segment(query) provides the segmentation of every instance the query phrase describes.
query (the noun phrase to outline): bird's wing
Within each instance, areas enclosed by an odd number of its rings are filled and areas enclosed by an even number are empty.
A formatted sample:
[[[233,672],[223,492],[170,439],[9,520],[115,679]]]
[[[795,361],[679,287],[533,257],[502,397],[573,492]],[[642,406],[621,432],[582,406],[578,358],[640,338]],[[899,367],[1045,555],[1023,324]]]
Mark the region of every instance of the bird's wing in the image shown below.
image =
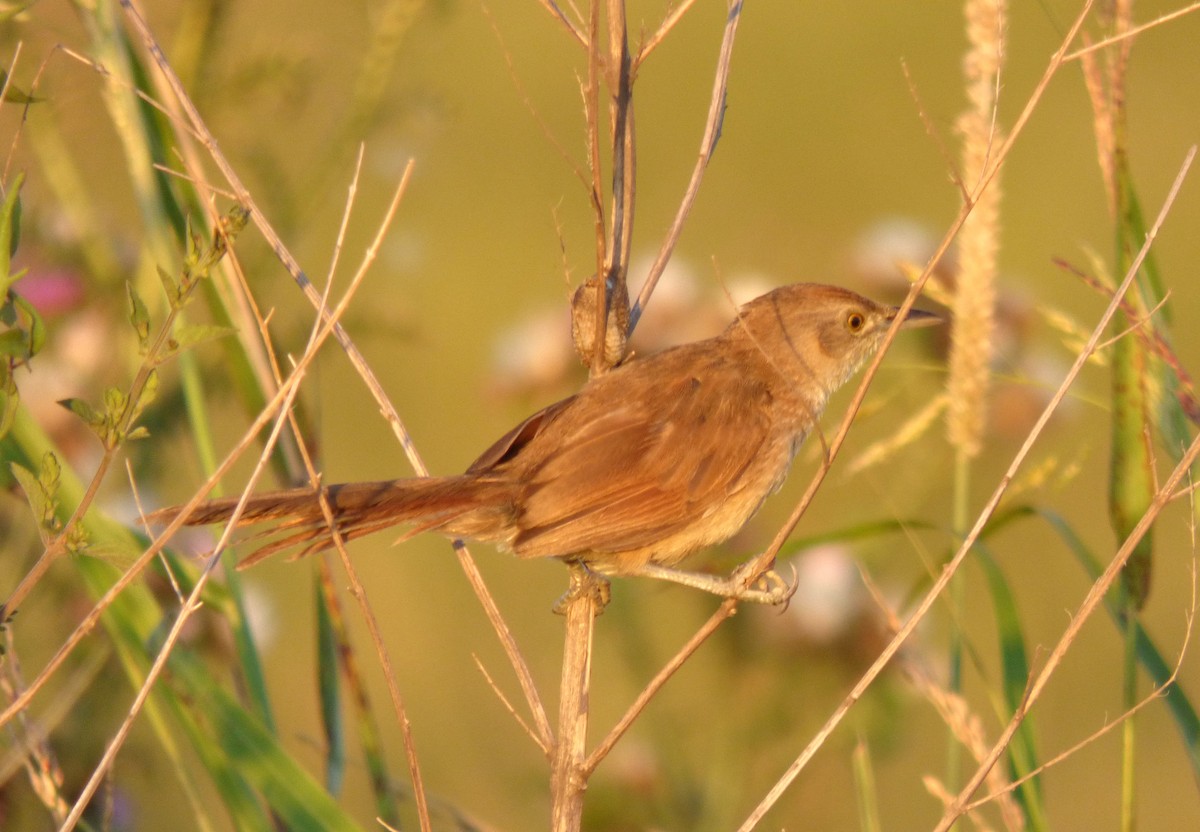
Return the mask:
[[[562,556],[590,552],[623,552],[655,544],[703,519],[740,487],[742,477],[770,436],[768,412],[770,393],[766,385],[744,377],[735,366],[692,376],[684,374],[642,396],[634,389],[610,409],[588,408],[583,396],[548,429],[545,438],[560,448],[529,472],[520,504],[514,551],[523,556]]]
[[[576,399],[574,395],[548,406],[534,413],[501,437],[480,455],[468,468],[466,474],[483,473],[511,460],[536,436],[547,429],[562,412]]]

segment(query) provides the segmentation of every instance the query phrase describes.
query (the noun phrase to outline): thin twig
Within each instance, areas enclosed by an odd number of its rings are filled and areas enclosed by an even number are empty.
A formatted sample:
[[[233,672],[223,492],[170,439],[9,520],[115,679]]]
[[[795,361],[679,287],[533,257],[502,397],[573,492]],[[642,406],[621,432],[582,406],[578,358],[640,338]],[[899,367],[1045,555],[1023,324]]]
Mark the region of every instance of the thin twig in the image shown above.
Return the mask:
[[[593,234],[595,242],[595,313],[594,354],[592,358],[592,374],[604,372],[605,337],[608,315],[606,269],[608,242],[606,235],[603,201],[602,168],[600,153],[601,136],[600,121],[600,41],[599,28],[601,0],[591,0],[588,31],[587,80],[583,90],[585,129],[590,177],[589,187],[589,200],[593,213]]]
[[[541,738],[515,709],[508,698],[503,692],[489,672],[478,655],[472,653],[472,658],[481,674],[497,698],[505,709],[545,755],[549,756],[552,750],[550,747],[543,745]]]
[[[1197,435],[1163,486],[1157,489],[1149,507],[1124,542],[1103,574],[1093,585],[1018,708],[990,752],[944,814],[934,832],[945,832],[963,812],[970,799],[1006,748],[1031,707],[1038,698],[1086,621],[1103,601],[1107,592],[1119,577],[1124,564],[1148,531],[1161,510],[1170,500],[1179,482],[1189,474],[1191,465],[1200,454],[1200,435]],[[1114,298],[1110,302],[1101,323],[1105,328],[1119,308],[1119,301],[1129,289],[1176,198],[1196,154],[1195,145],[1189,151],[1156,219]],[[1073,368],[1075,372],[1099,342],[1103,329],[1098,326]],[[1045,412],[1034,430],[1039,430],[1050,414]],[[1066,392],[1061,387],[1057,400]],[[982,523],[977,523],[976,529],[982,529]]]
[[[616,744],[663,686],[712,634],[723,623],[736,613],[737,602],[728,598],[676,653],[641,691],[630,706],[597,747],[587,758],[582,767],[584,774],[590,775]]]
[[[658,28],[642,45],[633,61],[633,70],[635,74],[645,60],[663,41],[695,3],[695,0],[685,0],[680,5],[670,10]]]
[[[992,792],[973,801],[965,807],[967,811],[972,811],[1017,789],[1025,783],[1039,776],[1095,742],[1148,706],[1163,699],[1171,687],[1176,684],[1194,631],[1197,602],[1196,589],[1197,585],[1195,564],[1193,561],[1192,582],[1192,603],[1186,617],[1183,643],[1180,647],[1177,661],[1169,677],[1133,706],[1111,721],[1107,721],[1104,725],[1085,738],[1005,786],[1002,792]]]
[[[590,710],[590,690],[592,650],[596,619],[603,607],[601,581],[581,564],[571,564],[571,587],[559,608],[565,618],[564,650],[560,678],[560,692],[558,730],[551,759],[551,832],[578,832],[582,826],[583,799],[587,786],[587,777],[585,773],[586,735]]]
[[[134,28],[142,38],[146,48],[184,110],[192,129],[242,203],[251,209],[251,218],[279,259],[316,309],[321,310],[320,296],[256,203],[226,158],[165,57],[146,21],[130,0],[120,0]],[[465,546],[456,544],[456,553],[469,583],[479,600],[513,667],[539,729],[550,736],[549,721],[527,663]],[[426,477],[429,473],[397,411],[367,362],[339,322],[331,323],[333,335],[372,395],[417,474]]]
[[[752,829],[778,799],[866,690],[928,613],[961,565],[991,517],[1015,475],[1102,337],[1118,307],[1118,300],[1129,289],[1143,261],[1194,155],[1194,149],[1188,155],[1180,175],[1157,221],[1148,234],[1146,241],[1114,297],[1093,330],[1088,342],[1083,348],[1055,394],[1046,406],[957,551],[909,618],[798,757],[750,815],[740,828],[744,832]],[[1074,35],[1074,29],[1064,42],[1063,51]],[[1002,151],[997,161],[1001,161],[1005,155]]]
[[[23,109],[20,123],[15,131],[8,152],[5,157],[2,173],[0,173],[0,184],[8,183],[11,166],[16,154],[22,132],[32,100],[30,100]],[[23,46],[22,42],[18,41],[14,49],[13,56],[7,67],[3,82],[0,86],[0,101],[6,100],[9,89],[13,81]],[[37,81],[49,58],[47,56],[35,77],[35,89]]]
[[[1200,10],[1200,2],[1194,2],[1190,5],[1165,14],[1155,20],[1129,29],[1118,34],[1095,43],[1090,44],[1067,55],[1064,61],[1072,61],[1080,58],[1086,54],[1100,50],[1106,47],[1134,37],[1143,32],[1191,13]]]
[[[566,28],[573,38],[579,42],[582,46],[587,47],[588,42],[586,36],[576,23],[566,16],[566,15],[553,0],[539,0],[542,6],[557,20]]]
[[[576,160],[572,157],[551,130],[532,100],[526,87],[517,71],[512,55],[503,37],[501,30],[492,15],[489,7],[485,2],[483,12],[489,23],[500,47],[511,80],[523,104],[534,120],[546,140],[568,166],[582,185],[587,188],[587,176]]]
[[[949,149],[942,137],[941,132],[931,117],[921,97],[915,81],[910,72],[907,61],[901,59],[901,67],[909,92],[926,133],[934,143],[944,163],[950,172],[951,179],[959,190],[961,198],[965,201],[970,201],[971,195],[960,171],[957,158]]]
[[[797,758],[739,828],[743,832],[753,829],[803,769],[853,705],[873,682],[927,613],[955,573],[1043,428],[1090,354],[1086,347],[1027,438],[968,537],[909,619]],[[865,395],[866,390],[913,302],[969,214],[977,197],[989,184],[1023,130],[1051,80],[1061,66],[1068,47],[1074,40],[1093,6],[1093,0],[1087,0],[1013,126],[1007,138],[976,185],[971,200],[964,204],[935,253],[901,305],[896,322],[888,332],[878,352],[867,368],[863,379],[831,444],[831,451],[836,454]],[[789,519],[756,563],[762,571],[768,567],[806,509],[832,462],[827,458],[818,469],[812,482]],[[1115,300],[1092,335],[1091,346],[1099,342],[1103,329],[1115,308]],[[1132,280],[1132,272],[1124,283],[1126,289]]]
[[[632,334],[672,254],[682,232],[683,225],[694,203],[705,171],[719,140],[724,113],[732,51],[742,10],[742,0],[730,0],[709,109],[697,161],[675,217],[633,306],[630,313],[629,333]]]
[[[413,735],[405,704],[397,683],[394,669],[376,617],[367,597],[366,591],[345,547],[345,542],[338,528],[325,491],[318,492],[320,507],[350,583],[350,590],[358,605],[381,665],[398,724],[401,730],[422,832],[431,832],[432,826]],[[383,242],[386,230],[394,219],[404,189],[402,184],[396,192],[385,218],[367,251],[351,284],[356,286],[376,259]],[[411,162],[405,173],[411,172]]]
[[[628,42],[624,0],[609,0],[608,26],[609,34],[608,79],[612,134],[612,221],[608,259],[605,276],[607,281],[625,281],[631,247],[634,216],[636,159],[635,152],[633,106],[633,77]]]
[[[102,781],[108,774],[119,751],[171,654],[187,621],[201,606],[200,598],[207,583],[237,525],[254,485],[268,463],[271,452],[286,422],[283,415],[290,407],[300,389],[299,384],[335,322],[344,312],[366,273],[363,268],[348,288],[346,294],[331,315],[319,315],[309,344],[278,401],[278,407],[272,409],[274,425],[240,500],[198,578],[191,594],[181,608],[127,714],[78,797],[59,832],[72,832]],[[128,573],[139,573],[151,556],[156,555],[167,537],[165,533],[152,544]],[[397,189],[397,194],[391,211],[392,215],[408,181],[407,173]],[[169,526],[178,528],[190,511],[186,508]],[[191,502],[198,503],[203,494],[198,494]],[[216,482],[211,477],[209,487]],[[112,595],[112,589],[105,597]]]

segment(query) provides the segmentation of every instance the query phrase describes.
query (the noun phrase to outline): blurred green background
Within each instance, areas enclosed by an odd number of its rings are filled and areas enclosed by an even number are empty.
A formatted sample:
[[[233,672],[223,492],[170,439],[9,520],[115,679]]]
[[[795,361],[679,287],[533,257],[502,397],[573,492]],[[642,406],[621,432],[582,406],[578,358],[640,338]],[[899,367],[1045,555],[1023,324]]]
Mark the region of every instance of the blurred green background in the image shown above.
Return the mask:
[[[345,320],[436,473],[458,472],[507,427],[581,383],[576,369],[530,384],[521,348],[544,356],[569,350],[564,308],[569,289],[592,272],[593,228],[585,191],[545,133],[583,165],[582,51],[536,2],[416,2],[392,63],[362,75],[389,3],[144,2],[149,20],[234,166],[311,277],[326,273],[358,141],[365,143],[364,167],[339,277],[358,259],[406,162],[415,159],[415,173],[379,262]],[[957,156],[954,120],[963,107],[961,7],[947,3],[752,3],[747,3],[736,43],[722,139],[642,337],[649,346],[711,333],[732,315],[721,288],[812,280],[834,283],[896,299],[895,257],[923,258],[957,212],[959,196],[919,107]],[[853,625],[826,643],[804,636],[794,616],[747,608],[679,673],[599,771],[588,793],[588,829],[730,829],[740,821],[841,699],[881,644],[869,625]],[[436,813],[451,805],[490,829],[542,829],[548,812],[546,765],[474,668],[477,656],[513,698],[520,696],[504,658],[445,541],[425,536],[393,549],[386,533],[352,547],[395,661]],[[1051,261],[1061,257],[1090,269],[1089,251],[1111,262],[1111,231],[1080,68],[1073,63],[1055,78],[1003,170],[1001,293],[1012,317],[1000,355],[989,439],[973,474],[972,508],[981,505],[1074,356],[1041,311],[1054,309],[1090,329],[1105,301]],[[806,538],[877,520],[924,520],[933,530],[870,537],[837,554],[856,558],[894,604],[901,604],[947,549],[953,457],[937,426],[883,463],[847,477],[847,463],[897,429],[944,385],[944,362],[934,340],[904,336],[886,361],[838,465],[796,533]],[[58,134],[102,209],[102,230],[136,263],[140,223],[97,73],[51,47],[88,51],[87,36],[69,5],[39,4],[3,26],[7,56],[22,44],[15,78],[26,87],[39,62],[48,60],[14,163],[27,169],[25,265],[49,268],[70,262],[71,228],[50,187],[39,140]],[[858,829],[850,752],[859,736],[870,744],[885,829],[926,829],[941,813],[920,777],[944,775],[948,732],[928,704],[894,671],[874,688],[804,773],[763,828]],[[726,5],[701,1],[643,66],[635,88],[638,187],[631,286],[637,287],[677,207],[700,141]],[[1147,214],[1153,215],[1200,128],[1200,19],[1192,15],[1144,34],[1133,48],[1128,97],[1132,167]],[[1108,372],[1092,365],[1035,449],[1013,496],[1063,514],[1102,559],[1114,550],[1107,518]],[[618,581],[597,633],[592,737],[600,737],[649,677],[715,608],[714,599],[642,581]],[[317,773],[322,759],[314,677],[311,564],[275,559],[246,574],[284,745]],[[403,454],[346,359],[330,346],[304,391],[326,482],[407,476]],[[1121,713],[1121,636],[1108,618],[1094,618],[1034,713],[1040,754],[1048,760]],[[1054,644],[1091,582],[1044,523],[1014,525],[990,543],[1012,585],[1035,664]],[[519,561],[476,546],[475,554],[553,709],[563,626],[549,609],[567,583],[560,563]],[[1144,830],[1200,827],[1198,785],[1169,715],[1154,705],[1140,714],[1138,802]],[[1119,804],[1120,732],[1110,733],[1043,776],[1054,830],[1114,828]],[[1159,522],[1155,582],[1143,622],[1171,661],[1185,638],[1195,565],[1189,506],[1179,500]],[[1011,126],[1079,7],[1075,2],[1014,3],[998,120]],[[1189,180],[1156,246],[1175,310],[1177,354],[1196,372],[1200,294],[1195,285],[1200,190]],[[152,741],[137,733],[116,766],[133,828],[192,827]],[[283,351],[299,354],[313,313],[254,231],[236,246]],[[991,739],[999,731],[989,698],[999,670],[984,576],[969,563],[965,628],[985,668],[968,673],[966,690]],[[807,484],[817,449],[806,448],[788,485],[715,562],[724,569],[764,546]],[[141,448],[160,477],[149,498],[162,505],[186,498],[204,477],[185,440],[179,436]],[[24,605],[25,663],[35,668],[66,632],[61,598],[46,590]],[[400,739],[363,626],[354,612],[350,621],[398,783],[405,783]],[[72,767],[88,767],[126,704],[127,686],[114,675],[112,710],[81,723]],[[944,677],[945,608],[921,630],[905,661]],[[373,816],[365,772],[353,748],[343,803],[367,826]],[[87,309],[119,305],[119,270],[50,328],[52,340]],[[220,396],[219,364],[212,366],[222,450],[235,442],[249,418]],[[663,3],[629,3],[631,41],[658,25]],[[104,361],[74,381],[81,395],[115,379]],[[1188,657],[1179,680],[1193,698],[1200,689],[1200,667]],[[10,588],[28,566],[5,557],[0,574]],[[1147,21],[1175,6],[1147,1],[1135,13]],[[16,134],[18,108],[3,109],[3,136]],[[362,116],[353,104],[377,89],[379,106]],[[843,391],[824,422],[832,431],[849,395]],[[129,489],[119,474],[108,489],[113,504]]]

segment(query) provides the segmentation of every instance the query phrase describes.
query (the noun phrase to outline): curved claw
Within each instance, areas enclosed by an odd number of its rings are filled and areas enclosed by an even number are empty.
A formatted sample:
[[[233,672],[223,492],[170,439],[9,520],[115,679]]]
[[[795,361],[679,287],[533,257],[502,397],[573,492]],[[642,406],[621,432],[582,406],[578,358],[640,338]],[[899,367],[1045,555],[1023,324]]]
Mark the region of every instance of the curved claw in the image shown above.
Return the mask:
[[[601,614],[611,600],[611,583],[606,577],[590,568],[584,562],[571,562],[570,567],[570,587],[557,601],[552,609],[555,614],[565,615],[568,606],[581,598],[587,598],[593,605],[597,615]]]
[[[798,589],[798,573],[794,563],[791,568],[793,578],[790,582],[777,573],[774,569],[769,569],[762,573],[748,585],[741,580],[743,573],[751,568],[750,564],[745,564],[735,571],[731,578],[731,585],[735,591],[729,596],[739,600],[776,606],[782,605],[781,612],[785,610]]]

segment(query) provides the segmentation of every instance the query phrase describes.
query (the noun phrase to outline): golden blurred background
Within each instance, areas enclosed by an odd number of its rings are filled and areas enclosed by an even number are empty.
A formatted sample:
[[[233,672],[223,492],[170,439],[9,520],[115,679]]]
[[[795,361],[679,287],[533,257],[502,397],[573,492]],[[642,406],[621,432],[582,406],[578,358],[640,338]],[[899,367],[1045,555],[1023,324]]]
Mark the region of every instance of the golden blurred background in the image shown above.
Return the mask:
[[[362,75],[388,3],[146,1],[142,5],[170,60],[198,68],[183,77],[223,150],[311,277],[324,281],[360,141],[364,162],[334,295],[357,262],[407,161],[415,172],[381,256],[344,322],[397,406],[433,473],[455,473],[527,413],[572,391],[585,377],[570,355],[565,301],[595,263],[588,194],[558,149],[583,166],[582,51],[538,2],[415,2],[394,61]],[[923,263],[959,209],[959,194],[929,123],[956,160],[955,119],[964,106],[962,8],[951,3],[747,3],[737,37],[721,139],[671,265],[639,333],[639,351],[713,333],[733,316],[727,296],[796,281],[832,282],[896,302],[905,288],[897,262]],[[841,457],[795,536],[808,539],[879,520],[914,523],[908,534],[878,534],[802,554],[805,592],[787,613],[744,608],[668,685],[591,781],[585,829],[733,829],[808,741],[882,645],[855,563],[897,607],[906,603],[947,553],[953,459],[939,423],[882,462],[848,473],[868,447],[892,435],[944,387],[944,345],[920,332],[900,339],[884,363]],[[393,657],[439,829],[458,811],[486,829],[542,829],[548,812],[546,764],[474,667],[477,657],[513,699],[520,695],[500,648],[444,540],[426,535],[393,548],[386,532],[352,547]],[[1106,301],[1053,261],[1111,262],[1112,237],[1082,73],[1075,62],[1053,79],[1002,172],[1002,329],[985,450],[973,469],[970,507],[978,511],[1075,355],[1047,311],[1091,328]],[[49,59],[16,159],[27,168],[26,233],[50,263],[63,214],[52,202],[36,142],[57,129],[93,193],[104,194],[104,230],[136,258],[140,222],[97,72],[50,48],[61,43],[86,53],[88,36],[71,7],[40,4],[4,26],[7,55],[21,43],[20,79]],[[851,752],[860,739],[869,746],[885,830],[930,828],[942,811],[921,777],[945,775],[948,729],[902,671],[890,671],[857,706],[761,828],[858,830]],[[638,193],[630,285],[636,290],[671,221],[696,158],[727,8],[700,1],[642,67],[635,88]],[[1200,19],[1193,14],[1142,34],[1133,48],[1128,91],[1131,163],[1146,213],[1153,216],[1200,129]],[[1090,365],[1018,476],[1011,499],[1061,513],[1104,561],[1115,551],[1107,516],[1108,370]],[[619,579],[597,630],[591,737],[600,737],[657,669],[716,607],[716,600],[676,587]],[[313,564],[276,559],[245,573],[284,745],[319,774],[322,757],[314,675]],[[325,482],[393,478],[410,473],[402,452],[346,358],[330,345],[303,389]],[[1035,667],[1058,638],[1091,582],[1048,525],[1028,519],[988,541],[1012,586]],[[1108,617],[1095,616],[1032,716],[1043,761],[1079,742],[1121,713],[1121,635]],[[553,709],[563,625],[550,609],[567,582],[559,562],[521,562],[479,546],[473,550]],[[1145,830],[1200,828],[1197,782],[1167,710],[1154,704],[1138,715],[1138,815]],[[1121,756],[1117,730],[1046,772],[1042,784],[1053,830],[1116,828]],[[1143,623],[1171,662],[1184,642],[1193,598],[1193,511],[1181,500],[1159,522],[1155,581]],[[1014,3],[997,120],[1010,128],[1078,10],[1076,2]],[[1200,190],[1189,180],[1155,247],[1175,312],[1177,355],[1195,372],[1200,295],[1195,286]],[[116,765],[133,829],[192,828],[152,742],[135,734]],[[302,352],[313,313],[257,234],[248,230],[236,245],[283,352]],[[1002,724],[990,699],[1000,669],[985,576],[968,562],[963,627],[983,666],[967,671],[966,692],[990,740]],[[807,484],[820,448],[810,440],[785,488],[728,548],[704,564],[725,570],[766,545]],[[352,609],[350,622],[399,790],[407,789],[400,738],[363,624]],[[162,443],[156,502],[185,499],[204,477],[183,437]],[[948,610],[940,606],[903,655],[905,666],[945,679]],[[343,802],[369,828],[375,811],[353,739]],[[234,443],[248,422],[211,373],[220,451]],[[48,592],[27,601],[20,624],[57,636],[58,601]],[[658,26],[664,3],[629,2],[630,40]],[[1187,656],[1179,680],[1191,697],[1200,696],[1200,666]],[[113,714],[97,715],[87,759],[115,724]],[[844,390],[831,405],[824,429],[834,430],[850,395]],[[1146,22],[1176,6],[1148,1],[1134,10]],[[22,657],[32,666],[57,643],[51,638]],[[128,688],[114,676],[114,708],[123,708]],[[374,95],[379,105],[365,114],[351,105]],[[24,568],[0,566],[7,588]],[[14,107],[0,121],[14,135]]]

